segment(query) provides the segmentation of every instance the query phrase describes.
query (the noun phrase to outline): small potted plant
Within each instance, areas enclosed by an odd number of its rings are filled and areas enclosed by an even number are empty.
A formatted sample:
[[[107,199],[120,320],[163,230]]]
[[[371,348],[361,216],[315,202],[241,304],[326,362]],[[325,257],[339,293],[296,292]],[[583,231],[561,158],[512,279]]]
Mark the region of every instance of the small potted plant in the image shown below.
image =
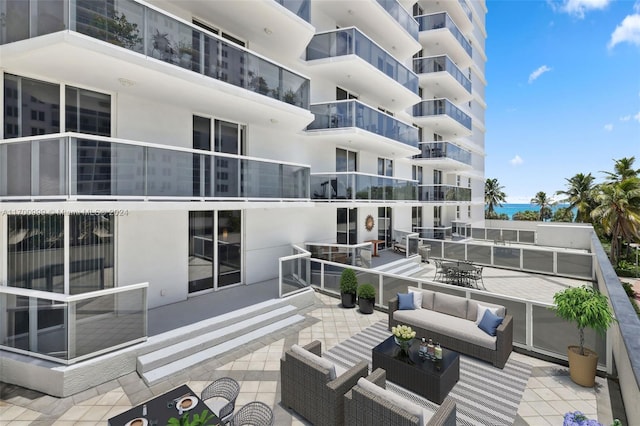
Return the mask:
[[[615,320],[609,306],[607,297],[589,287],[582,286],[580,287],[571,287],[556,293],[553,298],[556,306],[552,308],[559,317],[576,324],[579,332],[579,346],[568,346],[568,354],[570,377],[575,383],[587,387],[594,387],[598,357],[597,352],[584,347],[584,329],[588,327],[601,334],[605,333]]]
[[[173,417],[169,419],[167,424],[170,426],[203,426],[212,425],[213,414],[208,411],[209,410],[205,410],[200,414],[194,414],[192,419],[189,413],[186,413],[179,418]]]
[[[370,284],[366,283],[359,286],[357,290],[358,302],[359,307],[361,313],[366,314],[372,314],[374,309],[376,296],[376,292],[375,288]]]
[[[345,308],[354,308],[356,303],[356,295],[358,284],[356,275],[354,269],[347,268],[342,271],[340,282],[340,287],[342,306]]]

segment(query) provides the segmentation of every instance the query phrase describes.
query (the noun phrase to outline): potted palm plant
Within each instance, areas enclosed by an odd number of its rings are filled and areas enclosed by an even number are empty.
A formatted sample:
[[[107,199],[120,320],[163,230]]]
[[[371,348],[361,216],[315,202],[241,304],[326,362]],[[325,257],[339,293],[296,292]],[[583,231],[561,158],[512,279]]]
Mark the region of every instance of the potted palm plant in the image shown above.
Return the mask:
[[[349,268],[347,268],[342,271],[340,282],[340,287],[342,306],[346,308],[351,308],[355,307],[356,301],[356,294],[358,285],[356,276],[355,271]]]
[[[594,387],[598,357],[597,352],[584,347],[584,328],[590,328],[603,335],[615,320],[609,306],[607,297],[589,287],[583,286],[568,288],[554,294],[554,302],[556,306],[552,308],[558,317],[576,324],[579,332],[579,346],[568,346],[568,354],[570,377],[575,383],[587,387]]]
[[[374,308],[375,304],[376,294],[375,288],[370,284],[366,283],[359,286],[357,290],[358,299],[358,303],[361,313],[365,314],[369,314],[373,313]]]

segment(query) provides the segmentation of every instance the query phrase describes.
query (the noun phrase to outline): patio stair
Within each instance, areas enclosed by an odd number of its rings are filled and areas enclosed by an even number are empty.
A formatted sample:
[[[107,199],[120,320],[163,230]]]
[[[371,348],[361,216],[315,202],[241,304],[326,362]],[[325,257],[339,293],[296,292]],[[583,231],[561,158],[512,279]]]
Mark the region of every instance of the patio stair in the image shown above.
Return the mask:
[[[411,276],[422,271],[423,267],[422,268],[421,260],[420,256],[414,256],[409,258],[405,258],[376,267],[375,270],[392,274],[404,276]]]
[[[298,308],[287,303],[285,299],[274,299],[238,310],[149,338],[147,342],[154,349],[138,356],[136,366],[137,372],[150,387],[167,377],[200,363],[225,354],[268,334],[282,330],[304,320],[303,316],[298,314]]]

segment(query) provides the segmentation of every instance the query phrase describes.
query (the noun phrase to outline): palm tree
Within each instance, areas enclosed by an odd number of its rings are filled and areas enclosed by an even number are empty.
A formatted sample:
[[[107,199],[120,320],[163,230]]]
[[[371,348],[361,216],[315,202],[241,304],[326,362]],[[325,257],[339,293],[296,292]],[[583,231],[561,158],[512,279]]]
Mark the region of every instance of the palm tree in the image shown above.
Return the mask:
[[[625,157],[621,159],[615,160],[614,168],[614,172],[608,172],[604,171],[607,181],[612,182],[619,182],[631,177],[637,177],[640,173],[640,169],[633,169],[633,164],[635,160],[634,156],[630,157]]]
[[[599,186],[596,201],[599,205],[591,212],[592,220],[599,221],[604,232],[611,237],[610,261],[616,266],[622,241],[631,242],[640,238],[640,179],[634,176],[625,178],[619,181],[606,183]]]
[[[552,217],[551,206],[555,203],[544,193],[546,192],[540,191],[531,199],[530,203],[536,205],[540,206],[539,215],[539,220],[543,221]]]
[[[502,203],[506,203],[506,194],[502,191],[504,187],[500,185],[496,178],[492,179],[487,178],[485,184],[485,204],[487,207],[488,216],[493,216],[495,206],[502,206]]]
[[[579,173],[574,176],[566,180],[568,189],[564,191],[557,191],[555,195],[564,195],[567,197],[559,201],[569,203],[568,209],[570,210],[577,209],[576,222],[586,223],[590,222],[590,213],[594,207],[593,194],[594,185],[593,183],[595,179],[590,173],[586,175]]]

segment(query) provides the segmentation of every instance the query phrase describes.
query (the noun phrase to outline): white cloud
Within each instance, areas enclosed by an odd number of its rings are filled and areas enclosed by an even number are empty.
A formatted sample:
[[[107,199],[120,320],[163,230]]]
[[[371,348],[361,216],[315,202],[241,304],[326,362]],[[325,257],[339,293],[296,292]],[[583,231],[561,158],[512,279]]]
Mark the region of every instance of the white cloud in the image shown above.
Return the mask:
[[[606,131],[610,131],[609,132],[613,130],[613,124],[608,124],[604,125],[604,127],[605,132]]]
[[[613,49],[618,44],[627,42],[628,43],[640,46],[640,11],[637,10],[640,9],[637,5],[634,8],[638,13],[626,16],[620,25],[618,25],[611,35],[610,41],[607,45],[609,49]]]
[[[549,67],[546,65],[542,65],[537,69],[530,74],[529,76],[528,83],[530,84],[538,78],[543,74],[552,70],[553,69]]]
[[[630,121],[631,119],[631,115],[625,115],[627,116],[620,117],[620,119],[619,120],[623,122]]]
[[[639,122],[640,122],[640,112],[637,113],[637,114],[633,116],[633,119]]]
[[[524,162],[523,160],[520,156],[516,154],[515,157],[510,160],[509,161],[512,166],[517,166],[523,163]]]
[[[564,12],[579,18],[584,18],[586,12],[594,10],[601,10],[606,8],[612,0],[547,0],[548,3],[554,11]]]

